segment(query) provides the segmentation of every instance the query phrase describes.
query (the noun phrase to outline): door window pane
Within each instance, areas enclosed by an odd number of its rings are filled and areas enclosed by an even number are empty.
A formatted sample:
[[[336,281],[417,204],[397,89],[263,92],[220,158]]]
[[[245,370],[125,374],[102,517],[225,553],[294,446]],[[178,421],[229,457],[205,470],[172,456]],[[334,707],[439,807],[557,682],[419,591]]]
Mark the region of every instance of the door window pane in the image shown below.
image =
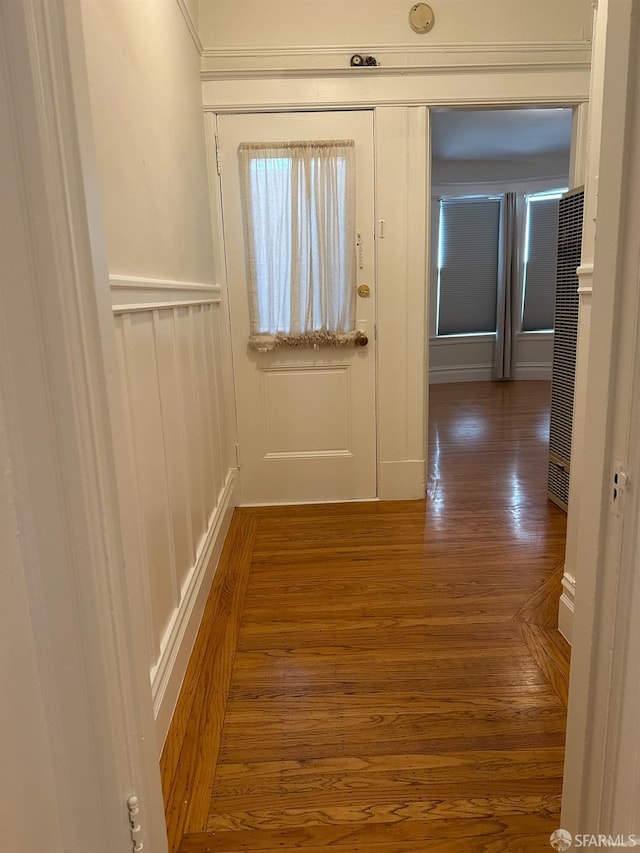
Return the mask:
[[[355,305],[354,142],[347,140],[259,144],[244,143],[239,146],[242,179],[251,324],[250,345],[262,350],[277,346],[336,345],[348,343],[355,334]]]

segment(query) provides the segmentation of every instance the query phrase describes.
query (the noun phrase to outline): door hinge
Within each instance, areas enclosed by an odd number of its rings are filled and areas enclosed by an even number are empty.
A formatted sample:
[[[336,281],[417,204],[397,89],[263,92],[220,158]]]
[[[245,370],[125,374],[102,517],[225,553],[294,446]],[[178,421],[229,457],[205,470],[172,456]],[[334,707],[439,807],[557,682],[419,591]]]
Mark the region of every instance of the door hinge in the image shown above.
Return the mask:
[[[221,176],[222,163],[222,159],[219,136],[216,133],[215,138],[216,165],[217,174]]]
[[[239,445],[237,442],[235,445],[236,466],[236,468],[240,469],[240,452]]]
[[[137,853],[144,850],[143,830],[141,825],[139,816],[140,810],[138,797],[134,795],[127,800],[128,815],[130,827],[130,833],[133,845],[132,850]]]

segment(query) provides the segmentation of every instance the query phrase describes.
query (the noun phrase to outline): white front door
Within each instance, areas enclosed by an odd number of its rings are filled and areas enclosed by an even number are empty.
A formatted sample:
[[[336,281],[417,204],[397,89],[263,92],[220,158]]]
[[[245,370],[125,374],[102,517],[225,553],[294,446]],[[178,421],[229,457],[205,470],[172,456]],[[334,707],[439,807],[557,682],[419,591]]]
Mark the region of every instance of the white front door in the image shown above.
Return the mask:
[[[229,115],[218,118],[224,226],[237,399],[241,495],[241,504],[331,501],[374,498],[376,494],[375,338],[373,143],[373,113],[359,112]],[[351,140],[355,142],[356,239],[352,248],[357,272],[355,287],[368,284],[371,294],[356,296],[355,326],[368,338],[367,346],[280,348],[267,353],[248,348],[250,313],[238,151],[240,143],[300,141]]]

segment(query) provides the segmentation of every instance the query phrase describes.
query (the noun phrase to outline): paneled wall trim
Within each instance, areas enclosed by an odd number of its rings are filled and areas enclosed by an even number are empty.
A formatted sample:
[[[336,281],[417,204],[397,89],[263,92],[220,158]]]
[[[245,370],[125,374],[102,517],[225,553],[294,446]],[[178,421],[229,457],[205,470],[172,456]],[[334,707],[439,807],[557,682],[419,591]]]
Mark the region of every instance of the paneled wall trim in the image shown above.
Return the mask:
[[[221,289],[219,285],[128,276],[111,275],[109,279],[112,293],[113,313],[118,314],[188,305],[215,304],[221,302]]]
[[[227,331],[221,291],[216,284],[114,275],[110,279],[118,364],[126,433],[127,464],[132,474],[132,494],[126,496],[128,512],[137,520],[136,558],[141,562],[145,588],[148,661],[159,746],[164,742],[235,503],[236,461],[229,458],[229,420],[224,390],[227,352],[224,344]]]
[[[229,527],[236,502],[235,498],[237,471],[232,468],[228,473],[222,494],[199,551],[196,563],[192,568],[183,587],[181,605],[176,608],[171,622],[166,631],[157,665],[150,672],[154,712],[160,750],[164,743],[175,707],[207,599]]]

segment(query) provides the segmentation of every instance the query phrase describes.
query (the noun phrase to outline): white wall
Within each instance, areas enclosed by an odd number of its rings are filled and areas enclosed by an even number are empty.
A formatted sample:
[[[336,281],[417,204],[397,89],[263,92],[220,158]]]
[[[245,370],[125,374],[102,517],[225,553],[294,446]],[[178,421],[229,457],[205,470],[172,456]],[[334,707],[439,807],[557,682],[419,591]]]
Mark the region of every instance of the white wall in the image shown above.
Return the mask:
[[[489,160],[485,159],[468,160],[464,159],[450,160],[438,158],[433,161],[433,186],[491,184],[509,187],[509,191],[536,191],[549,185],[548,181],[560,178],[566,181],[569,170],[569,149],[564,152],[524,156],[518,158]]]
[[[110,273],[211,283],[214,276],[207,180],[204,168],[205,154],[199,79],[200,60],[176,0],[83,0],[88,72],[94,122],[94,134],[101,179],[103,208]]]
[[[475,0],[450,0],[446,3],[433,4],[436,20],[434,29],[427,35],[415,34],[408,24],[408,12],[411,4],[398,0],[329,0],[315,5],[277,0],[269,4],[267,15],[262,0],[250,0],[242,4],[221,4],[213,0],[200,0],[201,38],[206,50],[204,67],[254,67],[256,48],[261,52],[262,61],[269,61],[278,67],[347,64],[351,53],[373,51],[383,65],[406,64],[432,64],[434,57],[426,54],[438,52],[436,64],[444,63],[455,64],[459,59],[455,50],[437,51],[444,46],[483,44],[487,62],[491,62],[490,46],[496,43],[510,44],[516,55],[524,42],[537,43],[537,50],[543,48],[545,42],[555,42],[556,49],[570,54],[575,44],[590,37],[591,9],[589,0],[566,0],[561,5],[548,0],[536,3],[514,3],[510,0],[490,0],[480,3]]]
[[[122,407],[123,439],[118,451],[128,478],[125,493],[129,559],[142,563],[146,580],[147,650],[160,745],[165,737],[234,502],[233,401],[230,375],[227,313],[214,256],[205,140],[199,80],[200,56],[177,0],[82,0],[89,83],[106,236]]]

